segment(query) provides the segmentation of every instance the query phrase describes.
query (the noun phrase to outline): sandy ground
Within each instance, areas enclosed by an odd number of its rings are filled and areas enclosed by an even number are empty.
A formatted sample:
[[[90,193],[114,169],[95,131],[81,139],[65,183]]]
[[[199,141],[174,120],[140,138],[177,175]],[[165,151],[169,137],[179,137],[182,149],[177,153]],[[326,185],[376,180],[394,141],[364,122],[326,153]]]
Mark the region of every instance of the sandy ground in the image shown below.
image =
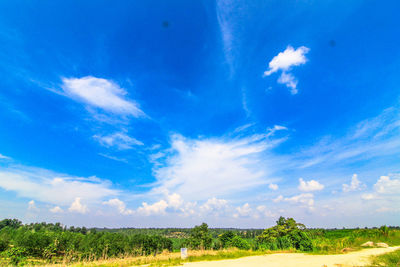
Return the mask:
[[[400,249],[400,245],[396,247],[363,249],[363,250],[345,254],[331,255],[314,255],[298,253],[283,253],[246,257],[237,259],[216,261],[199,262],[187,263],[183,265],[186,267],[209,267],[213,266],[218,267],[226,267],[247,266],[256,267],[260,266],[273,267],[314,267],[312,266],[320,267],[324,266],[331,267],[336,267],[361,266],[365,266],[369,264],[369,257],[373,255],[377,255],[391,252],[397,249]]]

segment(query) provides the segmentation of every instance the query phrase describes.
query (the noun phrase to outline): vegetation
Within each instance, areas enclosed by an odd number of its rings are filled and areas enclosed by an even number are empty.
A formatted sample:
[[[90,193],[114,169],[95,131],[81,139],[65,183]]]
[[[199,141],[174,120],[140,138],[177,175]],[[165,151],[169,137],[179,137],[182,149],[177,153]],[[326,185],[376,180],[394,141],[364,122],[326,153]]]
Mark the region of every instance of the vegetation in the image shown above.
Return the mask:
[[[280,249],[285,249],[294,248],[303,251],[313,251],[313,245],[311,239],[306,231],[306,227],[302,224],[298,223],[292,218],[285,219],[284,217],[280,217],[278,221],[276,226],[266,229],[261,235],[256,238],[260,244],[261,248],[273,250]]]
[[[210,228],[204,223],[193,228],[141,229],[126,228],[122,229],[106,229],[78,227],[64,227],[60,223],[52,224],[42,223],[24,224],[14,219],[7,219],[0,221],[0,265],[17,265],[41,263],[56,263],[91,262],[95,260],[110,260],[114,258],[127,259],[131,265],[139,261],[146,263],[154,262],[145,255],[150,255],[157,260],[156,254],[164,257],[160,262],[180,261],[178,250],[182,247],[186,247],[190,249],[188,261],[197,260],[233,258],[242,256],[263,254],[273,250],[302,251],[321,254],[328,253],[341,253],[346,248],[359,249],[361,244],[367,241],[384,242],[390,245],[400,245],[400,232],[398,228],[384,226],[380,228],[366,229],[308,229],[302,224],[297,222],[292,218],[280,217],[275,226],[265,229],[234,229]],[[395,262],[399,256],[399,252],[383,257],[377,257],[375,261],[390,262]],[[175,255],[173,260],[170,255]]]
[[[370,266],[379,266],[396,267],[400,266],[400,250],[396,250],[396,251],[389,253],[373,257],[372,260],[372,265]]]

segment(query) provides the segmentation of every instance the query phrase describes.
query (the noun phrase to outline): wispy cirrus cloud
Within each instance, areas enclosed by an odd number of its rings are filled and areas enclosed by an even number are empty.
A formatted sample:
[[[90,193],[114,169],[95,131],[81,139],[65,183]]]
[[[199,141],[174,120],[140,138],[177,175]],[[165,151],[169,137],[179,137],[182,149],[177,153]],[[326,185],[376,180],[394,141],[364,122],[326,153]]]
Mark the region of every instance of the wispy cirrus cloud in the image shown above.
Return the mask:
[[[11,160],[11,158],[2,154],[0,154],[0,160]]]
[[[349,128],[346,134],[340,137],[327,136],[323,137],[313,145],[294,154],[291,160],[295,166],[304,169],[309,169],[318,166],[325,166],[360,162],[376,158],[381,158],[386,157],[400,153],[400,125],[399,121],[400,117],[399,109],[395,106],[384,110],[380,115],[362,121],[358,123],[353,127]]]
[[[102,145],[106,147],[114,147],[120,150],[124,150],[131,149],[135,146],[142,146],[143,144],[142,142],[130,136],[123,132],[115,132],[115,133],[108,135],[94,135],[93,138],[99,142]]]

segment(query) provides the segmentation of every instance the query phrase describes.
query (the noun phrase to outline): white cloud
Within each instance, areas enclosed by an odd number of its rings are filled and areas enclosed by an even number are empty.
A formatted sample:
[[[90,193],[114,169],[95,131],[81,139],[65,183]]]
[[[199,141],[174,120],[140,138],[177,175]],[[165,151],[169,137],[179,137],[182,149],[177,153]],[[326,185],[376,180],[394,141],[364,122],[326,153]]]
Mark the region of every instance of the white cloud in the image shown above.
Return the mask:
[[[56,206],[48,210],[51,212],[54,213],[63,213],[64,212],[63,209],[58,206]]]
[[[371,200],[376,198],[376,195],[372,194],[364,194],[360,197],[364,200]]]
[[[270,189],[276,191],[274,190],[278,190],[278,188],[279,188],[277,184],[275,184],[271,183],[270,185],[269,183],[269,187]]]
[[[289,88],[291,88],[291,94],[297,94],[298,90],[297,89],[297,84],[298,82],[296,78],[289,72],[292,67],[301,65],[306,63],[308,58],[304,55],[308,53],[310,49],[304,46],[298,47],[300,48],[295,49],[291,46],[288,46],[285,51],[281,52],[276,56],[269,62],[269,69],[264,72],[264,76],[268,76],[278,71],[283,71],[278,79],[278,83],[284,84]]]
[[[128,161],[126,159],[117,157],[102,153],[98,153],[98,155],[99,155],[106,158],[117,161],[121,162],[128,163]]]
[[[273,198],[273,202],[278,203],[284,200],[284,197],[281,195],[280,195],[274,199]]]
[[[142,203],[142,207],[139,207],[137,210],[138,213],[146,216],[153,215],[161,215],[166,213],[166,210],[168,206],[168,204],[165,200],[161,200],[157,202],[151,205],[150,205],[145,202]]]
[[[298,66],[306,63],[308,59],[304,56],[309,52],[310,49],[304,46],[298,47],[300,48],[295,49],[291,46],[289,46],[284,50],[286,51],[281,52],[276,56],[269,62],[269,70],[265,71],[263,75],[268,76],[275,72],[280,71],[278,70],[286,71],[290,70],[290,68],[294,66]]]
[[[126,209],[126,204],[122,201],[117,198],[116,198],[105,201],[104,200],[103,204],[106,205],[116,208],[120,214],[127,215],[133,214],[133,211],[129,209]]]
[[[310,193],[306,193],[302,194],[296,195],[295,196],[283,199],[285,200],[283,201],[294,203],[300,203],[305,204],[309,206],[313,206],[314,204],[314,198],[313,200],[314,195]]]
[[[38,211],[38,209],[35,204],[35,202],[36,201],[32,200],[28,202],[28,210],[31,211]]]
[[[219,211],[223,210],[227,208],[227,200],[222,199],[218,199],[214,197],[212,198],[207,200],[204,204],[200,206],[200,210],[203,212],[210,212]]]
[[[68,210],[71,212],[75,212],[79,213],[84,214],[88,212],[88,210],[87,206],[81,203],[81,199],[80,197],[76,197],[74,201],[72,203]]]
[[[298,93],[297,85],[298,83],[297,79],[291,74],[290,73],[282,72],[280,76],[277,81],[278,83],[286,85],[286,87],[290,88],[291,90],[291,94],[293,94],[293,95]]]
[[[345,192],[356,191],[361,190],[365,188],[365,185],[361,182],[358,180],[358,176],[357,174],[353,174],[351,181],[352,182],[348,185],[349,184],[343,184],[342,186],[343,192]]]
[[[400,194],[400,179],[392,179],[388,176],[381,176],[377,182],[374,186],[374,188],[377,193],[384,194]]]
[[[324,186],[325,185],[323,185],[317,181],[316,180],[304,181],[303,178],[300,178],[299,180],[299,184],[298,189],[301,191],[306,191],[304,192],[311,191],[318,191],[323,190]]]
[[[127,115],[131,115],[135,117],[139,117],[145,115],[136,102],[130,100],[125,97],[127,93],[124,89],[119,87],[116,83],[106,79],[89,76],[79,78],[62,78],[62,89],[67,96],[85,103],[91,106],[116,114]]]
[[[42,202],[58,205],[68,205],[78,197],[79,197],[86,202],[96,202],[107,196],[117,195],[119,192],[110,188],[111,184],[108,182],[95,177],[84,178],[80,177],[73,177],[62,174],[55,173],[44,169],[32,168],[21,166],[5,168],[0,173],[0,187],[8,191],[14,191],[21,197],[30,198]]]
[[[256,209],[261,216],[262,217],[275,217],[278,215],[276,214],[269,209],[264,205],[258,205]],[[255,216],[258,217],[260,216]]]
[[[180,208],[183,204],[183,200],[179,194],[174,193],[172,194],[167,196],[167,200],[168,206],[173,208],[176,209]]]
[[[0,154],[0,161],[1,159],[6,160],[10,160],[11,158],[2,154]]]
[[[274,146],[274,142],[267,139],[266,135],[255,135],[239,139],[227,139],[223,138],[217,139],[205,139],[191,140],[178,135],[172,136],[171,148],[166,153],[166,161],[160,161],[156,166],[154,170],[158,186],[153,189],[153,193],[162,192],[176,192],[187,200],[202,200],[211,198],[217,196],[223,196],[237,192],[244,191],[268,182],[268,173],[266,167],[267,163],[262,161],[262,153]]]
[[[399,111],[397,108],[388,108],[376,117],[370,118],[360,122],[354,127],[349,129],[345,136],[334,138],[331,136],[324,136],[315,144],[307,149],[301,151],[293,156],[291,162],[297,163],[300,168],[320,167],[327,168],[343,166],[351,163],[374,159],[385,159],[386,156],[389,160],[394,156],[400,154],[400,134]]]
[[[132,149],[133,147],[134,146],[139,145],[143,145],[143,143],[134,138],[133,138],[129,136],[123,132],[117,132],[110,135],[102,136],[98,135],[94,135],[93,138],[99,142],[102,145],[106,147],[115,147],[120,150]]]
[[[272,128],[267,128],[267,136],[270,137],[274,135],[277,131],[288,130],[288,128],[284,126],[278,125],[274,125],[274,127]]]
[[[247,217],[251,215],[252,211],[252,210],[249,204],[247,203],[246,202],[243,206],[239,207],[236,208],[237,214],[236,212],[233,216],[236,218],[241,217]]]

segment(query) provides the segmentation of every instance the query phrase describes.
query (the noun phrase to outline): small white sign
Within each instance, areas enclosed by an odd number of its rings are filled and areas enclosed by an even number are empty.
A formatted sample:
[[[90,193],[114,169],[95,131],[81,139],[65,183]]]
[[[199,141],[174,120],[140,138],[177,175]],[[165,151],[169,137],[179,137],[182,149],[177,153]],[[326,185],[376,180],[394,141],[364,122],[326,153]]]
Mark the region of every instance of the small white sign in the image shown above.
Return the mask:
[[[181,259],[186,259],[187,257],[187,248],[181,248]]]

